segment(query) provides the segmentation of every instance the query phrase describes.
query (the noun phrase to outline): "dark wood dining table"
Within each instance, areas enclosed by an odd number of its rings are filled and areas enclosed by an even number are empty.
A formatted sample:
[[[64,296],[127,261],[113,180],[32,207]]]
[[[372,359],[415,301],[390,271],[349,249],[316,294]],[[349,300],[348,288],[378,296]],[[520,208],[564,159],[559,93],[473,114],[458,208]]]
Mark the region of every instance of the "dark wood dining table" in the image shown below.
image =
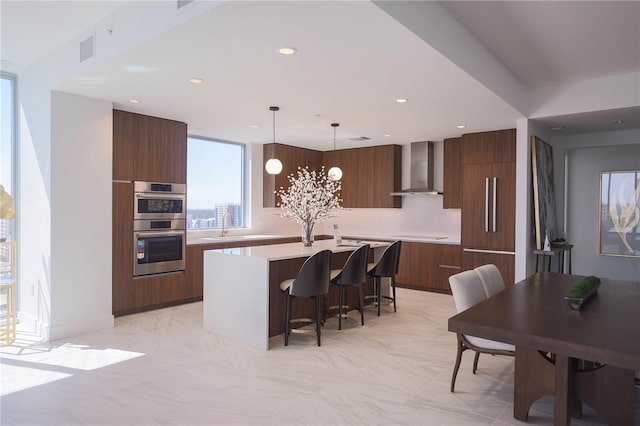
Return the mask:
[[[530,406],[538,399],[547,395],[554,396],[554,425],[569,425],[572,416],[580,417],[582,401],[596,410],[609,425],[634,425],[634,383],[635,371],[640,369],[640,282],[602,279],[598,291],[583,304],[581,310],[572,310],[563,298],[568,291],[585,277],[548,272],[538,272],[488,299],[450,318],[448,322],[449,331],[510,343],[516,345],[514,395],[514,418],[526,421]]]

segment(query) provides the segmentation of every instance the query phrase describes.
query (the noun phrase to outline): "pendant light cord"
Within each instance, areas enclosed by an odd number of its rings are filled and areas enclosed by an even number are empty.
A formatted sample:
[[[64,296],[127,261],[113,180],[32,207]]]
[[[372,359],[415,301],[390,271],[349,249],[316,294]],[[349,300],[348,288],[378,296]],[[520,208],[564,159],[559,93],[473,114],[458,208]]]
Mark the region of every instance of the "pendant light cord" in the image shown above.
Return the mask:
[[[339,123],[331,123],[331,127],[332,126],[334,130],[333,147],[333,151],[334,163],[333,165],[335,168],[336,164],[336,129],[339,125]]]

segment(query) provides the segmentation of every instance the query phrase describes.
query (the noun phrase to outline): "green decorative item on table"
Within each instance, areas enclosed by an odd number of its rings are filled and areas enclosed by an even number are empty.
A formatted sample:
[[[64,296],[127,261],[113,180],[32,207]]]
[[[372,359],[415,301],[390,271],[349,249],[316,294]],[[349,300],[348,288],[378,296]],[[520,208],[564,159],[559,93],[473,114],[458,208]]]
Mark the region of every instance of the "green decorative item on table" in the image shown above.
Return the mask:
[[[340,181],[331,179],[324,173],[324,166],[318,173],[314,170],[310,171],[308,167],[302,168],[298,167],[297,176],[293,174],[288,176],[290,186],[286,191],[282,187],[275,193],[282,199],[278,204],[282,211],[281,216],[292,220],[301,225],[302,229],[302,241],[305,246],[311,246],[313,241],[313,228],[316,223],[333,217],[333,213],[341,208],[339,203],[343,200],[338,196],[342,186]]]
[[[590,276],[583,279],[578,283],[572,287],[565,297],[565,299],[571,308],[575,310],[579,310],[584,302],[590,297],[597,292],[600,283],[600,279],[594,276]]]

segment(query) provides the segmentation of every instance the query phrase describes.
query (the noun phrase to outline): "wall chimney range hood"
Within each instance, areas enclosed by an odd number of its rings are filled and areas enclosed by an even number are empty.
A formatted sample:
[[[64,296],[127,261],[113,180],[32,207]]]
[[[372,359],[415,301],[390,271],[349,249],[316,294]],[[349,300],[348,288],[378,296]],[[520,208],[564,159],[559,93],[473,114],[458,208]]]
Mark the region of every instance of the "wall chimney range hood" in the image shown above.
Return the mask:
[[[434,176],[434,142],[423,141],[421,142],[413,142],[410,146],[410,187],[397,192],[393,192],[389,195],[396,196],[433,195],[441,195],[443,192],[433,188]]]

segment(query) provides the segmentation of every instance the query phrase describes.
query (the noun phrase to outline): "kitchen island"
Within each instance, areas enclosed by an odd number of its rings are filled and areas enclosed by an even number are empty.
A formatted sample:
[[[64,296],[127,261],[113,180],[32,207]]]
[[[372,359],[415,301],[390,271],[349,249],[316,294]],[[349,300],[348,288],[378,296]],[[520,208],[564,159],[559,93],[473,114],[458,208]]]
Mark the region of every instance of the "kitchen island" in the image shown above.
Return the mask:
[[[208,250],[204,252],[203,326],[207,330],[264,350],[269,349],[269,338],[284,333],[285,303],[285,296],[279,288],[279,283],[286,279],[294,278],[305,260],[312,255],[327,248],[333,252],[331,263],[332,270],[342,268],[348,256],[356,247],[337,246],[333,240],[315,241],[312,247],[305,247],[299,242],[293,243]],[[313,305],[310,300],[298,300],[292,311],[292,317],[313,317]],[[388,243],[377,241],[371,243],[370,261],[376,261]],[[330,287],[329,304],[336,304],[338,291]],[[372,284],[365,285],[365,294],[372,294]],[[355,293],[349,295],[349,299],[357,300]]]

